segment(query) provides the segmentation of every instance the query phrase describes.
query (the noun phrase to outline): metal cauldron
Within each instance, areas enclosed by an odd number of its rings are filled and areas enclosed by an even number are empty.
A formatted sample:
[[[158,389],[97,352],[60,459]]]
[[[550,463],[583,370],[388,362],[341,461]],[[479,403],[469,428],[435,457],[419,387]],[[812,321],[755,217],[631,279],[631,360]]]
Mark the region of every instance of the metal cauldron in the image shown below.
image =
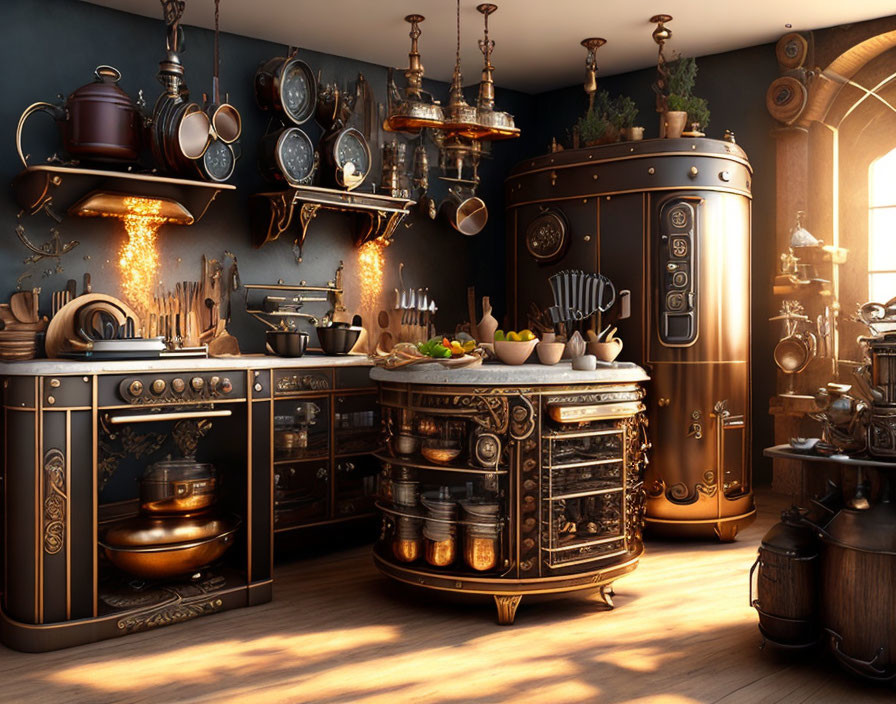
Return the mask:
[[[79,88],[70,94],[62,106],[46,102],[37,102],[26,108],[19,120],[16,133],[16,148],[23,165],[28,165],[22,146],[22,133],[25,122],[32,114],[42,111],[47,112],[55,118],[59,127],[65,151],[73,157],[91,160],[132,162],[137,160],[140,147],[140,136],[142,119],[135,103],[125,91],[117,86],[122,74],[113,66],[101,65],[94,70],[95,80]]]

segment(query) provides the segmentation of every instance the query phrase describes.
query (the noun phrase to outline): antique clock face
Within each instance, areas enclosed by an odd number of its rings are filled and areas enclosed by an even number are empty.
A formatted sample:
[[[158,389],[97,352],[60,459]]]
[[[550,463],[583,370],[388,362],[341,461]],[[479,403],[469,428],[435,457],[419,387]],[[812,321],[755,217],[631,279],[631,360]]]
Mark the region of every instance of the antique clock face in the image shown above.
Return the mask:
[[[301,124],[308,120],[314,111],[316,99],[314,83],[314,78],[307,64],[298,60],[291,60],[283,69],[280,88],[282,104],[284,111],[291,120],[297,124]]]
[[[219,139],[215,139],[210,142],[201,159],[201,169],[208,179],[219,182],[227,181],[233,173],[236,159],[232,147]]]
[[[299,128],[294,127],[284,130],[276,144],[276,162],[285,180],[292,186],[310,184],[317,166],[317,155],[309,137]]]
[[[337,132],[327,140],[327,157],[337,185],[350,190],[360,185],[368,175],[371,165],[371,153],[366,140],[356,128],[345,128]]]

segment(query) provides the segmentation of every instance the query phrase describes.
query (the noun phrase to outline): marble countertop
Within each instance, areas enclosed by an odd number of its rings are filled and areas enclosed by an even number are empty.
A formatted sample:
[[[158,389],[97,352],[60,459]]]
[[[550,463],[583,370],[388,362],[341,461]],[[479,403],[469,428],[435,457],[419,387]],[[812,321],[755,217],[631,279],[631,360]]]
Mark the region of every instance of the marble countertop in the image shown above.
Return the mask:
[[[393,370],[375,368],[370,372],[373,380],[386,382],[441,385],[479,385],[490,386],[574,384],[601,383],[632,383],[648,381],[649,377],[642,368],[632,363],[620,362],[609,364],[600,363],[597,371],[581,371],[573,370],[570,362],[561,362],[555,365],[528,364],[513,366],[496,363],[484,364],[478,367],[450,369],[436,363],[419,365]]]
[[[114,373],[123,373],[153,371],[210,370],[342,367],[370,366],[372,362],[364,355],[329,356],[318,354],[310,354],[297,358],[289,358],[263,355],[259,354],[212,358],[173,358],[144,360],[98,361],[55,359],[40,359],[10,362],[0,362],[0,376],[15,376]]]

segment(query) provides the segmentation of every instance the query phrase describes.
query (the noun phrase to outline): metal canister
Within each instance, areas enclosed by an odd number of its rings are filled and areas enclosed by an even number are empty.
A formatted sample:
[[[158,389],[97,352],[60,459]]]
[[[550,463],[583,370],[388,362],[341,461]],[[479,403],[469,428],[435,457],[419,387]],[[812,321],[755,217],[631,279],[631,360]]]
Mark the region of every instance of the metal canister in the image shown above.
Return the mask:
[[[213,465],[189,459],[158,461],[147,468],[140,479],[140,495],[141,509],[148,514],[189,514],[204,510],[212,506],[216,501],[217,474]]]
[[[769,642],[792,648],[810,647],[818,641],[817,575],[819,560],[819,546],[812,527],[804,522],[798,509],[793,508],[782,513],[781,521],[772,527],[762,539],[758,556],[750,572],[750,604],[758,611],[760,632]],[[752,593],[753,573],[758,569],[756,599]]]
[[[867,339],[868,351],[871,361],[871,384],[875,391],[879,392],[880,398],[874,398],[874,406],[896,406],[896,333],[888,333],[878,337]]]

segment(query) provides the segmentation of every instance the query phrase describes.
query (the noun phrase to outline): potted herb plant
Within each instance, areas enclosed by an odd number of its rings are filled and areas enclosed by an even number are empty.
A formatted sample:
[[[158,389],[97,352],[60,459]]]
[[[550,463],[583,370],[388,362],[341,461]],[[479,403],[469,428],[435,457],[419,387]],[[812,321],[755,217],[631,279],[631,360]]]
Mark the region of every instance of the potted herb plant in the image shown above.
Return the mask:
[[[610,111],[610,121],[625,138],[630,141],[637,141],[643,138],[643,134],[644,128],[634,126],[635,119],[637,118],[638,110],[634,101],[627,96],[619,95],[612,101]]]
[[[680,137],[686,125],[690,124],[694,126],[693,132],[708,128],[710,114],[706,100],[693,95],[698,69],[695,58],[678,57],[667,64],[668,80],[667,78],[668,92],[666,99],[667,110],[663,114],[664,136],[670,138]]]

